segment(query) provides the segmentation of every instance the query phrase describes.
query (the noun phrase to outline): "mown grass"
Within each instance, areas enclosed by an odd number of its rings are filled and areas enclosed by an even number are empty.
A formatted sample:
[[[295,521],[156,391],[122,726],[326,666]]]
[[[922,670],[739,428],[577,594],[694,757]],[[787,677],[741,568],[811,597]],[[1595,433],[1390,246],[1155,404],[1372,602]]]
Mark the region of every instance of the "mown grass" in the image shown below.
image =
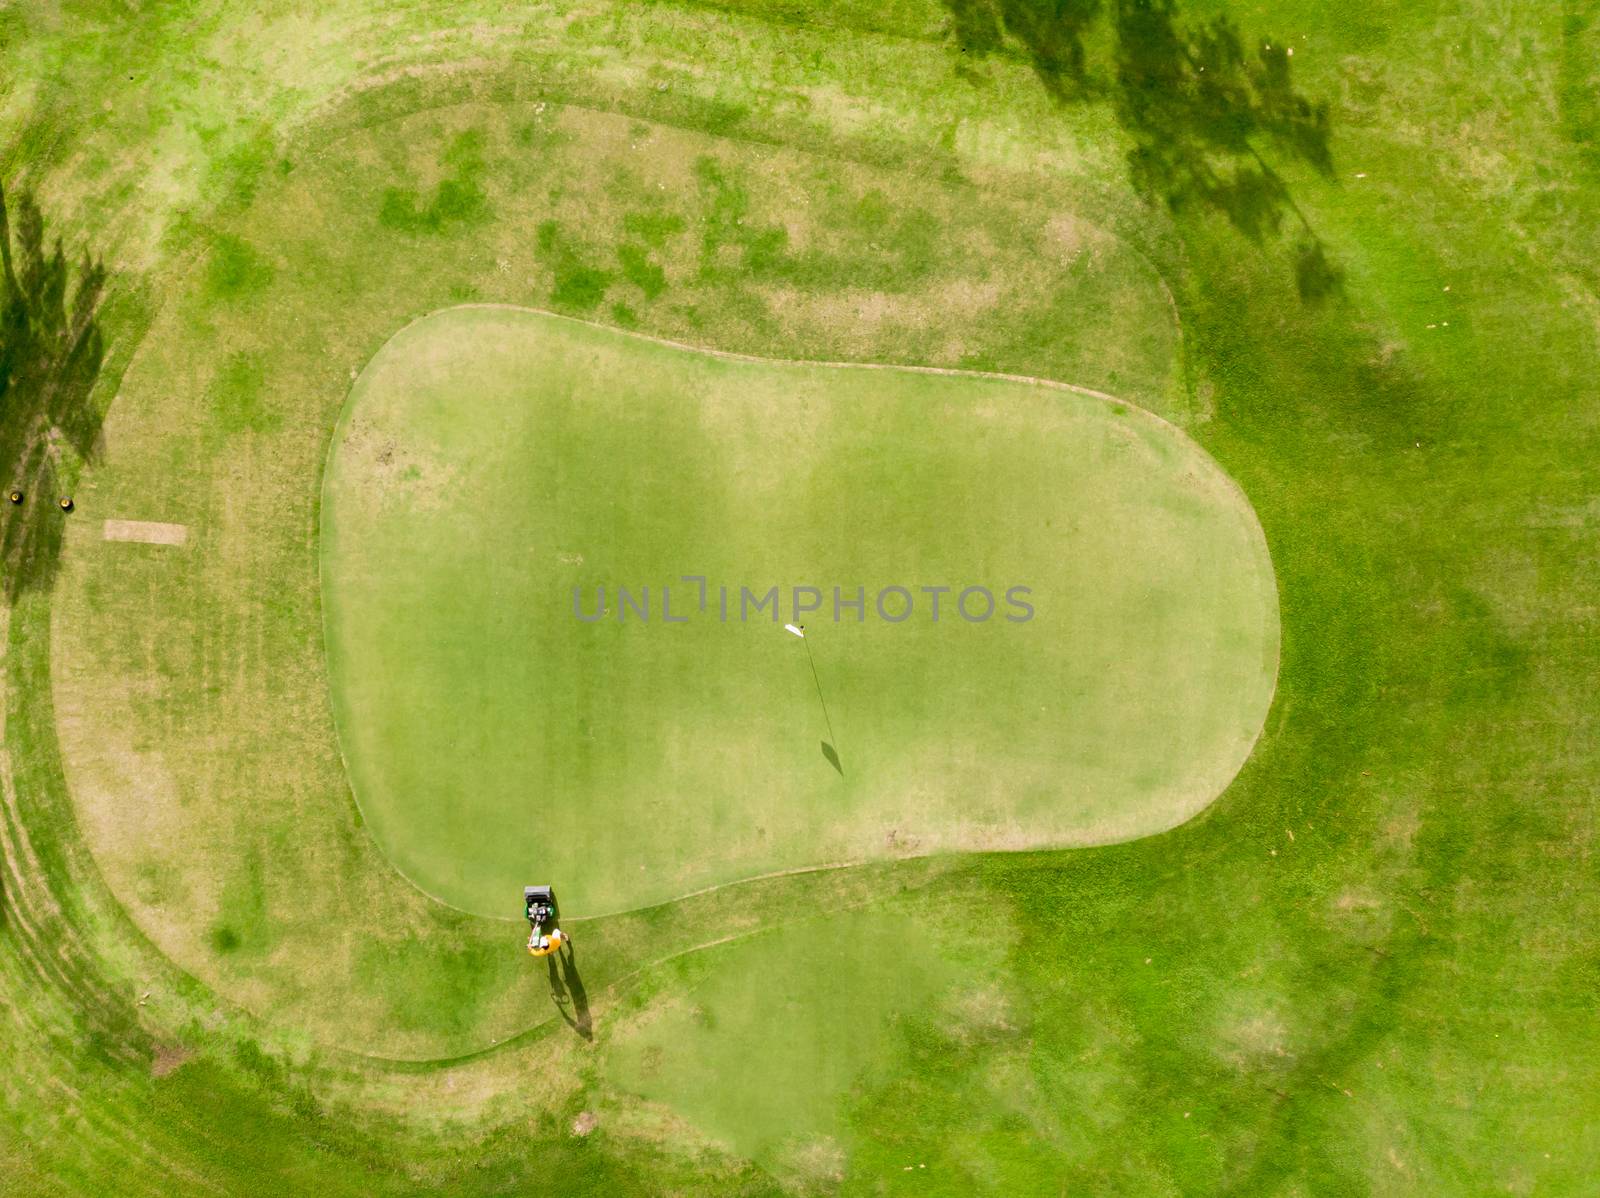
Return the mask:
[[[518,308],[474,306],[436,312],[396,332],[353,385],[332,440],[322,494],[320,568],[329,681],[345,765],[367,827],[400,871],[428,893],[487,918],[503,914],[531,871],[560,881],[571,912],[600,915],[786,869],[931,852],[1112,842],[1179,824],[1223,790],[1249,753],[1270,703],[1277,666],[1276,594],[1261,532],[1237,487],[1172,426],[1079,392],[981,376],[730,360]],[[805,647],[780,629],[810,620]],[[913,587],[944,586],[941,609]],[[835,588],[863,610],[835,612]],[[707,579],[704,603],[684,573]]]
[[[548,305],[561,299],[574,261],[601,262],[610,247],[654,241],[666,285],[653,302],[626,281],[608,283],[658,335],[796,357],[906,359],[956,366],[976,358],[1010,370],[1025,363],[987,350],[1033,325],[1049,375],[1087,380],[1181,417],[1171,307],[1147,261],[1107,234],[1029,202],[926,179],[908,187],[925,222],[940,221],[942,254],[919,277],[942,302],[911,288],[890,296],[851,285],[849,247],[870,258],[880,217],[858,226],[840,216],[882,206],[889,182],[880,170],[749,148],[545,103],[463,106],[431,111],[351,137],[262,193],[228,236],[278,264],[269,287],[218,302],[206,268],[178,288],[127,381],[89,516],[116,511],[193,524],[196,570],[172,571],[173,557],[86,542],[59,597],[85,616],[57,627],[60,692],[71,709],[69,745],[88,834],[107,870],[163,949],[203,979],[229,982],[261,1014],[296,1010],[293,1022],[329,1040],[388,1054],[456,1054],[526,1028],[529,1006],[549,1016],[536,978],[503,990],[475,1031],[440,1009],[444,1037],[389,1015],[386,995],[410,989],[400,969],[390,985],[305,985],[340,959],[354,970],[358,928],[373,910],[446,941],[504,942],[505,928],[471,925],[411,890],[380,861],[349,797],[327,707],[316,544],[317,482],[337,412],[352,379],[398,326],[468,289],[487,299]],[[385,226],[382,196],[398,177],[421,193],[455,170],[450,155],[466,138],[478,147],[493,223],[448,233]],[[719,262],[728,229],[781,227],[799,243],[829,245],[835,274],[799,287],[731,271]],[[263,953],[217,955],[211,938],[249,853],[275,863],[262,879]],[[1135,331],[1114,354],[1055,332],[1059,289],[1067,290],[1093,330],[1122,318]],[[111,731],[97,714],[119,690],[159,736]],[[1028,287],[1056,260],[1090,260],[1069,280],[1043,292]],[[117,799],[132,769],[164,797],[134,806]],[[136,883],[153,870],[187,884],[150,904]],[[333,845],[346,886],[321,885]],[[891,305],[879,319],[860,320],[854,310],[866,302]],[[967,313],[959,331],[933,318],[935,309]],[[1005,250],[1016,270],[999,276],[988,253]],[[552,212],[586,214],[581,235]],[[227,855],[194,854],[193,846],[221,843]],[[240,354],[251,364],[242,404]]]
[[[1158,255],[1182,315],[1201,438],[1248,490],[1267,530],[1280,580],[1285,638],[1279,702],[1259,754],[1211,814],[1167,837],[1094,852],[986,859],[931,884],[969,917],[1002,917],[1007,1027],[961,1039],[916,1011],[898,1027],[891,1062],[840,1099],[850,1131],[843,1191],[1196,1192],[1584,1193],[1596,1171],[1597,1060],[1589,1030],[1595,974],[1592,787],[1600,738],[1592,709],[1595,410],[1593,148],[1582,113],[1595,71],[1587,6],[1226,5],[1250,31],[1308,36],[1295,61],[1301,86],[1334,99],[1336,187],[1285,174],[1345,277],[1343,296],[1306,308],[1283,259],[1253,253],[1216,218],[1190,212],[1175,225],[1182,252]],[[204,1056],[153,1084],[128,1020],[150,963],[85,864],[53,752],[44,595],[11,611],[6,743],[23,813],[7,824],[6,923],[0,933],[7,999],[0,1113],[15,1188],[167,1190],[206,1180],[237,1190],[516,1187],[535,1175],[620,1192],[759,1192],[763,1174],[643,1146],[697,1143],[693,1123],[625,1121],[629,1095],[592,1072],[580,1101],[601,1106],[603,1130],[582,1141],[559,1136],[563,1124],[506,1118],[501,1133],[374,1130],[357,1109],[320,1120],[226,1049],[238,1016],[185,1033]],[[992,177],[1029,160],[1048,178],[1067,142],[1109,172],[1122,150],[1090,104],[1058,110],[1001,54],[969,81],[938,41],[943,9],[841,10],[871,36],[842,37],[834,9],[697,10],[694,32],[736,22],[746,80],[778,77],[765,52],[781,47],[789,80],[835,88],[799,118],[747,90],[699,100],[672,48],[696,44],[667,5],[576,28],[559,51],[535,44],[522,65],[596,96],[595,69],[626,59],[642,84],[633,111],[902,164]],[[173,196],[227,208],[272,166],[272,153],[231,154],[255,134],[236,122],[210,146],[173,139],[160,163],[216,162],[216,169],[166,171],[136,205],[129,164],[105,155],[198,108],[117,95],[114,114],[93,115],[128,61],[141,81],[214,19],[97,23],[93,11],[11,44],[10,61],[40,79],[60,60],[62,111],[14,128],[24,159],[81,224],[98,201],[118,206],[117,237],[168,224]],[[679,921],[775,921],[814,890],[744,896],[733,913],[655,913],[617,941],[618,975]],[[241,73],[197,97],[260,122],[299,109]],[[1062,185],[1074,200],[1136,226],[1150,219],[1110,172]],[[448,94],[456,83],[402,83],[357,105],[368,116]],[[199,985],[167,982],[151,1024],[221,1005]],[[1002,358],[1049,375],[1047,339],[1020,334]],[[720,319],[752,308],[733,286],[693,306]],[[43,881],[64,913],[52,923],[31,889]],[[19,826],[40,846],[37,862],[17,855]],[[396,182],[431,204],[436,180]],[[585,268],[621,272],[584,245]]]

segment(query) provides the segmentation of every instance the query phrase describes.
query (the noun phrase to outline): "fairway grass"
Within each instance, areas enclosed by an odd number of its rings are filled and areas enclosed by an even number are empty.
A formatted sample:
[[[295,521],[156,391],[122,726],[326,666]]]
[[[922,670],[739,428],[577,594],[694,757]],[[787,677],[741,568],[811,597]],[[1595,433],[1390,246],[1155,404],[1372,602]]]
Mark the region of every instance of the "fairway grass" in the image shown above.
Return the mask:
[[[386,344],[353,387],[326,472],[320,546],[333,704],[351,780],[369,828],[400,869],[427,892],[481,915],[514,913],[523,882],[553,880],[574,909],[593,914],[659,902],[711,885],[790,868],[943,851],[1103,843],[1161,831],[1187,819],[1219,793],[1250,753],[1270,701],[1277,662],[1277,604],[1265,541],[1241,491],[1178,429],[1101,395],[991,376],[735,360],[513,307],[454,307],[411,324]],[[797,619],[810,629],[804,646],[780,628]]]
[[[82,253],[108,267],[93,418],[48,439],[74,510],[27,486],[41,569],[0,615],[0,1185],[7,1194],[916,1195],[1590,1195],[1600,1171],[1600,1040],[1594,1036],[1600,735],[1595,476],[1600,2],[1018,4],[572,3],[156,7],[21,0],[1,19],[0,143],[19,279],[60,240],[69,279]],[[683,571],[735,585],[1050,582],[1077,538],[1136,573],[1137,529],[1178,475],[1148,468],[1128,525],[1085,517],[1047,529],[992,507],[997,458],[1023,463],[998,488],[1077,496],[1037,462],[1164,418],[1248,499],[1270,549],[1282,649],[1270,713],[1246,763],[1202,814],[1164,832],[1087,848],[940,853],[936,835],[1001,849],[1036,842],[1047,819],[1089,819],[1063,713],[1087,701],[1069,685],[1026,706],[1084,645],[1047,639],[1049,605],[1021,627],[808,623],[813,654],[774,625],[595,624],[551,644],[536,602],[488,605],[524,658],[450,667],[469,686],[415,700],[448,723],[473,703],[490,717],[462,734],[527,789],[483,796],[527,822],[484,854],[549,842],[588,872],[672,837],[699,877],[867,850],[885,861],[769,874],[616,914],[556,876],[577,953],[561,1008],[511,906],[484,918],[424,894],[342,751],[323,605],[322,487],[342,416],[419,318],[475,303],[556,312],[592,323],[595,395],[569,370],[572,421],[552,427],[554,378],[484,368],[525,334],[448,346],[472,385],[439,403],[531,401],[520,433],[487,442],[503,478],[441,452],[429,497],[402,476],[428,438],[406,426],[367,519],[397,586],[395,655],[422,634],[404,602],[444,592],[433,624],[481,654],[485,628],[439,577],[453,554],[516,599],[583,583],[659,587]],[[1175,96],[1166,18],[1193,35],[1224,15],[1250,73],[1327,113],[1327,159],[1308,165],[1264,125],[1243,134],[1277,178],[1169,208],[1143,168],[1227,168],[1239,129]],[[594,782],[624,769],[604,705],[645,729],[630,762],[653,787],[593,789],[629,816],[592,823],[539,789],[570,749]],[[1124,401],[1074,443],[1070,387],[904,373],[906,365],[1064,381]],[[787,843],[716,839],[783,794],[795,802]],[[962,710],[930,648],[967,655],[994,698]],[[823,498],[907,473],[884,522]],[[1130,746],[1107,708],[1107,745],[1192,770],[1154,723]],[[460,847],[440,808],[389,812],[415,843],[435,818],[441,870]],[[491,716],[513,684],[540,722],[525,746]],[[547,536],[559,493],[587,544]],[[942,829],[914,843],[893,793]],[[696,815],[702,838],[662,817],[667,803]],[[1160,783],[1120,791],[1148,816]],[[593,742],[569,725],[584,685]],[[582,478],[540,471],[551,444]],[[1123,625],[1095,633],[1142,662]],[[913,552],[941,573],[896,578]],[[397,722],[383,695],[362,718]]]
[[[629,321],[659,337],[779,357],[926,363],[1070,379],[1181,421],[1193,419],[1170,297],[1146,257],[1059,201],[740,142],[607,113],[540,102],[451,104],[372,121],[262,179],[252,201],[215,230],[142,339],[106,423],[102,457],[79,492],[51,628],[54,714],[77,820],[101,872],[140,931],[187,972],[276,1026],[380,1057],[449,1058],[518,1036],[552,1015],[541,982],[504,953],[518,911],[499,899],[489,920],[432,901],[392,867],[353,799],[330,707],[318,544],[321,476],[348,390],[397,328],[456,299],[485,299]],[[484,194],[482,209],[434,228],[400,218],[393,195],[428,196],[463,172]],[[105,542],[101,518],[183,524],[184,547]],[[691,929],[642,955],[634,931],[622,935],[629,967],[727,932],[744,918],[730,907],[717,927]],[[661,273],[613,270],[642,247]],[[822,764],[819,735],[797,746],[805,771]],[[597,923],[584,936],[591,950],[614,930]],[[909,206],[898,216],[884,207],[890,193]],[[586,914],[566,894],[568,919]]]

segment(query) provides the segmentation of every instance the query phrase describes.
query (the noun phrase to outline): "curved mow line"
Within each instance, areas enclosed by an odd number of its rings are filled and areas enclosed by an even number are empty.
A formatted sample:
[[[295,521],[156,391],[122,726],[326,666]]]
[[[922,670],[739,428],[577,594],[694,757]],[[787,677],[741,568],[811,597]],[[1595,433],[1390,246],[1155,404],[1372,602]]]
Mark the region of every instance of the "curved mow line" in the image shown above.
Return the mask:
[[[407,1058],[387,1057],[350,1051],[346,1055],[362,1061],[416,1070],[429,1071],[473,1063],[513,1050],[556,1021],[556,1015],[548,1016],[487,1046],[454,1056],[431,1058]],[[606,982],[599,989],[599,993],[610,993],[636,978],[673,961],[728,944],[734,943],[805,921],[807,917],[799,916],[732,933],[681,949],[645,962]],[[788,874],[836,870],[867,862],[807,867],[714,886],[692,894],[698,894]],[[832,908],[836,911],[851,912],[865,909],[880,898],[876,895]],[[658,905],[669,905],[694,895],[685,895]]]
[[[326,592],[321,544],[322,520],[330,509],[327,494],[330,464],[351,413],[356,385],[390,345],[417,326],[449,312],[465,310],[503,311],[532,314],[680,351],[748,364],[814,367],[843,370],[891,371],[1019,383],[1091,397],[1140,415],[1189,444],[1209,462],[1244,509],[1260,542],[1276,592],[1277,578],[1264,531],[1247,494],[1231,474],[1199,442],[1174,423],[1136,403],[1093,388],[1035,376],[928,366],[882,363],[772,358],[712,348],[636,332],[528,305],[494,302],[473,302],[432,309],[408,321],[383,341],[351,384],[337,416],[322,467],[317,559],[319,604],[322,608],[324,657],[328,639],[327,610],[319,601]],[[570,922],[578,924],[667,906],[730,887],[799,874],[849,869],[880,862],[923,860],[939,855],[966,855],[984,850],[964,850],[959,853],[945,851],[808,866],[734,879],[662,900],[576,918]],[[433,893],[410,876],[377,841],[355,788],[334,706],[337,748],[349,791],[367,834],[392,870],[426,898],[450,910],[475,918],[514,924],[520,922],[516,916],[483,915]],[[1178,823],[1155,832],[1085,844],[1057,846],[1061,850],[1103,847],[1158,835],[1188,823],[1209,808],[1230,787],[1238,769],[1221,790]],[[1281,666],[1281,635],[1265,712],[1239,768],[1249,761],[1264,732],[1276,702]],[[1281,595],[1276,595],[1276,610],[1281,610]]]
[[[794,867],[751,875],[703,887],[656,902],[598,912],[580,917],[570,921],[576,924],[640,913],[673,905],[733,887],[755,884],[787,877],[844,871],[870,865],[927,859],[935,854],[909,854],[902,857],[888,858],[867,858]]]

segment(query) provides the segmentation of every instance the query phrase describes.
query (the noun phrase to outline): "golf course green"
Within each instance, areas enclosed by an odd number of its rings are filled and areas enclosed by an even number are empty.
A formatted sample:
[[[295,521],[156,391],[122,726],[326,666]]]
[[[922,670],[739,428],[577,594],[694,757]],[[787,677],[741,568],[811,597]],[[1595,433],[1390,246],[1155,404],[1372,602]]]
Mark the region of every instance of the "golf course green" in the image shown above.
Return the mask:
[[[550,881],[584,914],[627,909],[777,870],[957,850],[1015,849],[1113,842],[1165,830],[1194,815],[1225,787],[1250,753],[1273,693],[1278,651],[1277,599],[1265,541],[1245,496],[1197,445],[1171,425],[1105,396],[1037,382],[945,372],[768,362],[714,355],[525,309],[466,305],[425,316],[394,335],[356,380],[333,440],[322,504],[322,579],[334,714],[354,791],[369,829],[397,867],[426,892],[479,915],[515,914],[523,882]]]
[[[766,1],[143,4],[17,0],[0,25],[0,1195],[909,1198],[1594,1195],[1600,1171],[1600,884],[1600,599],[1600,2]],[[530,957],[520,887],[554,885],[565,951]]]

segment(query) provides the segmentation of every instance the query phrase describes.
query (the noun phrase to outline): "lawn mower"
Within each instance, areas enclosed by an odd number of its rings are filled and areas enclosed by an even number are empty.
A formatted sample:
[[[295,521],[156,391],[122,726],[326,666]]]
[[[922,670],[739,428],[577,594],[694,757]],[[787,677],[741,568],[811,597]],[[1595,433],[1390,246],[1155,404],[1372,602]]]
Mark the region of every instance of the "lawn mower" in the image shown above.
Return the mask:
[[[547,956],[559,949],[566,938],[557,925],[558,909],[552,887],[546,886],[528,886],[524,888],[525,914],[531,928],[527,949],[533,956]]]

